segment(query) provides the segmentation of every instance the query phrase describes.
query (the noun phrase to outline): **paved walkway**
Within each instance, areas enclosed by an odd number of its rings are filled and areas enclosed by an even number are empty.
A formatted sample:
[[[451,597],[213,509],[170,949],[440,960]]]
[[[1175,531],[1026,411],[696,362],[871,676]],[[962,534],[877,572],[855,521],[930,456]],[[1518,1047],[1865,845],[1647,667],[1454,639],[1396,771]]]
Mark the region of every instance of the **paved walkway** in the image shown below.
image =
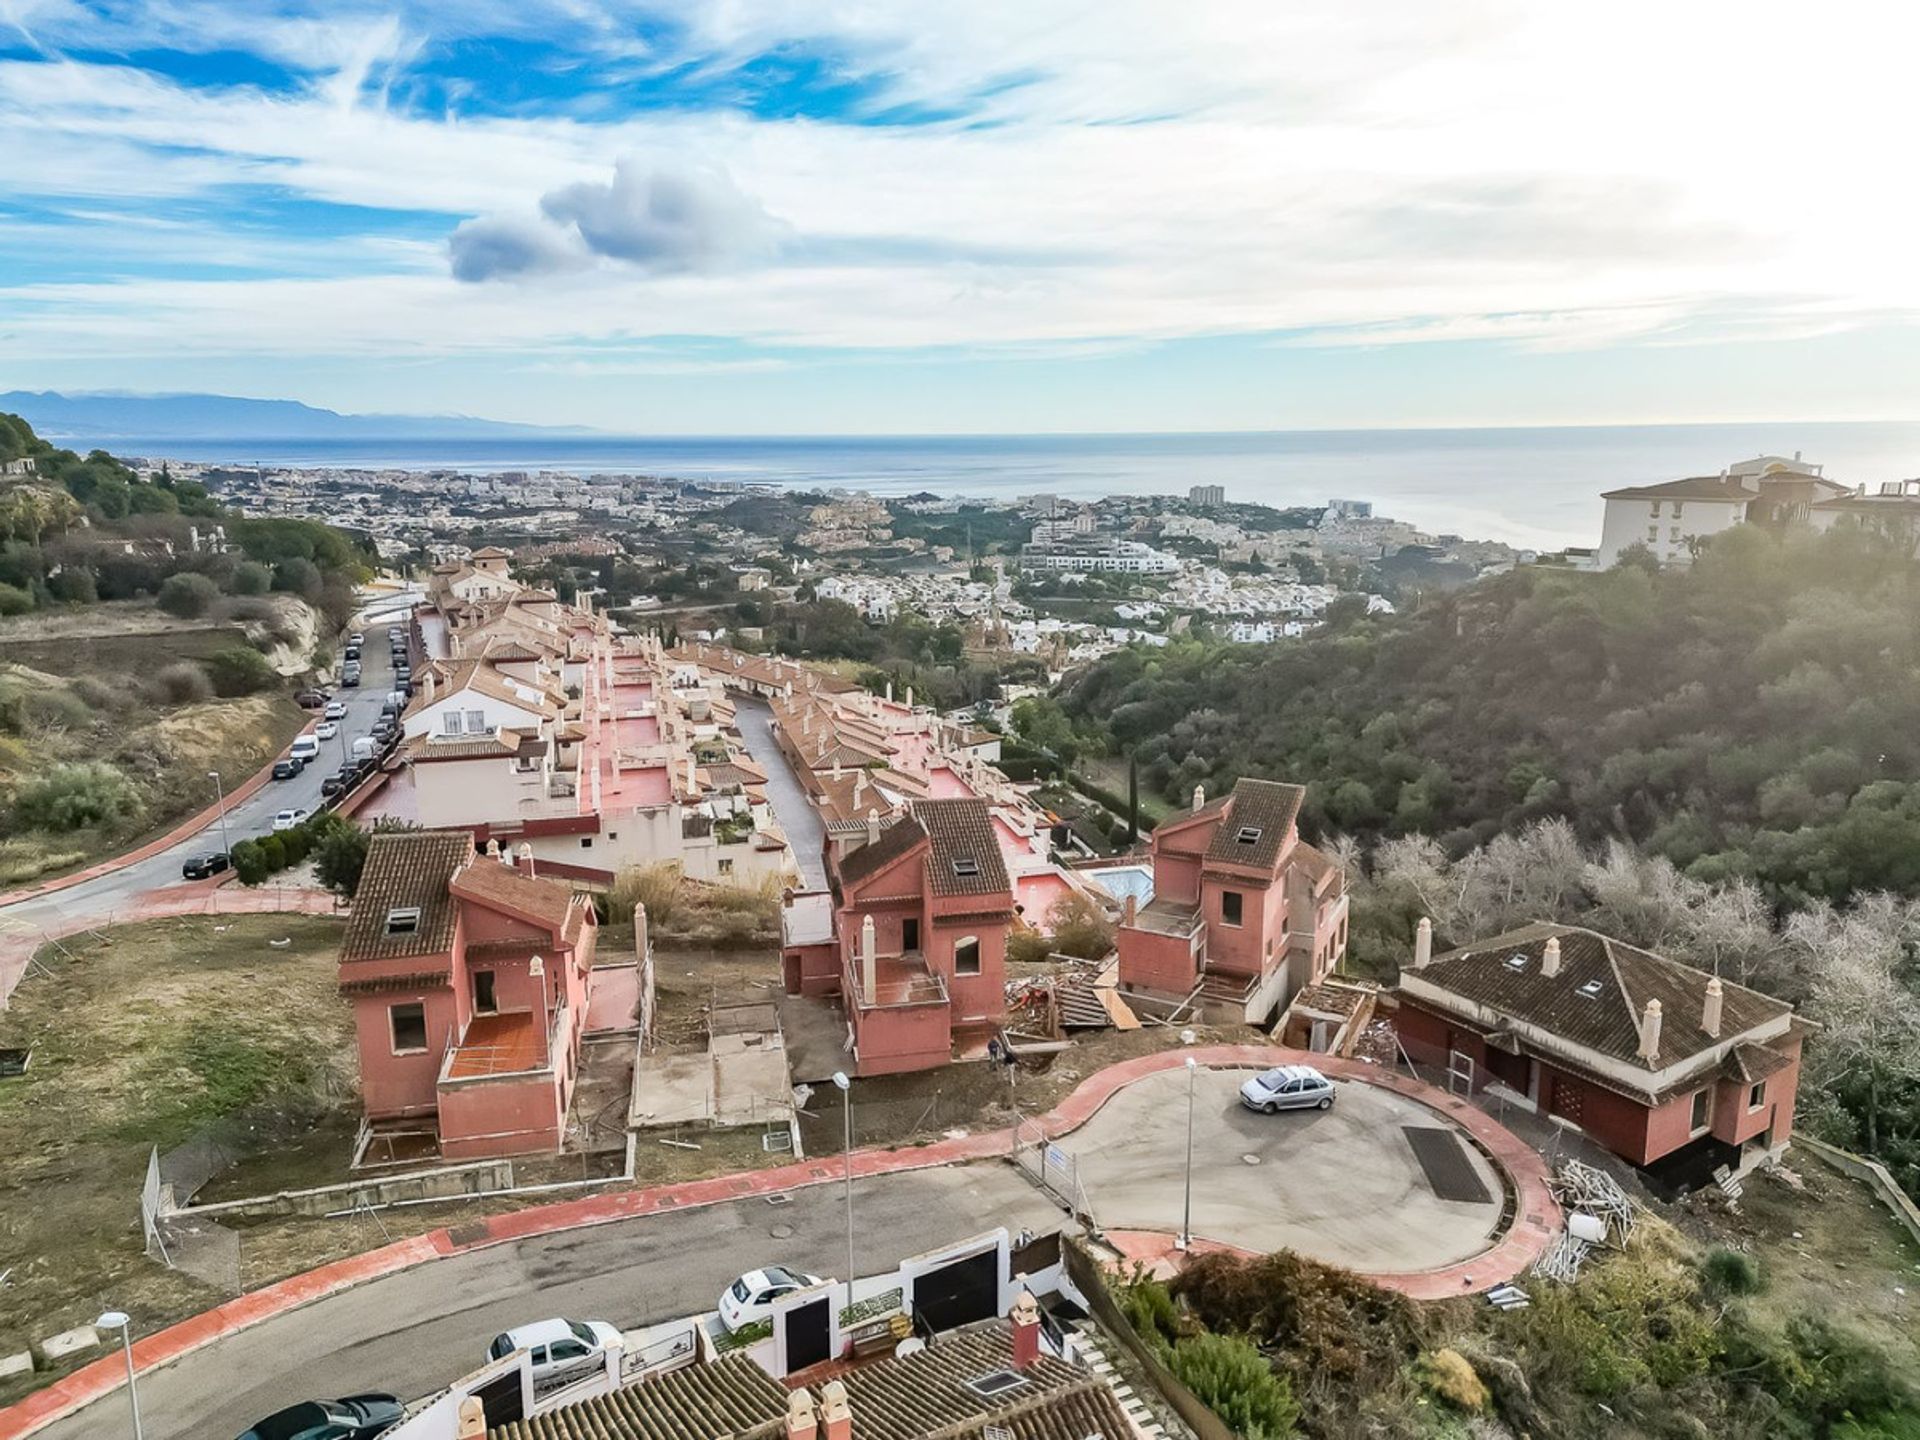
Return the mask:
[[[828,887],[824,867],[824,826],[772,731],[772,710],[765,702],[743,694],[735,694],[736,722],[750,756],[768,775],[768,794],[776,817],[786,837],[806,889],[822,890]]]
[[[269,1318],[360,1284],[435,1260],[566,1231],[841,1181],[847,1161],[832,1158],[702,1180],[605,1194],[489,1217],[404,1240],[276,1283],[136,1341],[135,1364],[143,1372],[169,1363]],[[1208,1067],[1256,1069],[1310,1061],[1335,1078],[1372,1082],[1442,1113],[1478,1139],[1514,1188],[1517,1218],[1486,1252],[1465,1262],[1427,1271],[1369,1275],[1374,1282],[1419,1299],[1445,1298],[1483,1289],[1517,1276],[1542,1252],[1562,1222],[1540,1156],[1476,1107],[1420,1082],[1355,1061],[1260,1044],[1165,1051],[1109,1067],[1090,1077],[1054,1110],[1032,1121],[1051,1139],[1082,1127],[1125,1087],[1142,1078],[1182,1066],[1189,1054]],[[120,1358],[107,1356],[0,1412],[0,1440],[21,1440],[118,1388],[125,1376]],[[1004,1157],[1011,1153],[1012,1132],[1002,1130],[898,1150],[863,1150],[851,1156],[852,1174],[864,1178]],[[1123,1252],[1154,1260],[1157,1242],[1152,1235],[1129,1235]]]

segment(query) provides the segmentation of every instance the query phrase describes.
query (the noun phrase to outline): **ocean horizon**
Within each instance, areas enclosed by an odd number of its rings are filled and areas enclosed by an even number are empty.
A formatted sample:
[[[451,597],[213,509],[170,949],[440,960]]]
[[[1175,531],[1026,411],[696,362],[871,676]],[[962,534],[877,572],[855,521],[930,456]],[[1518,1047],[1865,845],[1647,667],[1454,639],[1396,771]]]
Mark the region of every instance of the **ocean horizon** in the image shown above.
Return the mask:
[[[1269,431],[1190,434],[714,437],[595,436],[381,439],[59,437],[61,442],[153,459],[375,470],[618,472],[682,479],[856,489],[886,496],[923,492],[992,500],[1039,492],[1083,501],[1108,494],[1183,493],[1193,484],[1222,484],[1230,500],[1282,507],[1323,504],[1333,497],[1371,501],[1376,512],[1438,532],[1548,549],[1598,540],[1604,490],[1710,473],[1757,454],[1801,454],[1838,482],[1869,487],[1920,473],[1920,422],[1771,422],[1614,426]]]

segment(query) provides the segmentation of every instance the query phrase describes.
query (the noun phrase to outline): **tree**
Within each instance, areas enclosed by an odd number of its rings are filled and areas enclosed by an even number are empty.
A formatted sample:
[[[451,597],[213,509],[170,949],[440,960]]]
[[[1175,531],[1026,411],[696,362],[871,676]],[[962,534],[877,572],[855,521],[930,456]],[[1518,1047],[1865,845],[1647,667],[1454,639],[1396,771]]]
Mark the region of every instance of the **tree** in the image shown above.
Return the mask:
[[[16,815],[27,825],[49,830],[64,831],[116,822],[136,815],[140,809],[140,796],[130,780],[112,765],[100,760],[60,764],[23,782],[12,796]]]
[[[241,596],[255,596],[264,594],[271,588],[272,572],[264,565],[254,561],[243,561],[235,566],[228,583],[229,593]]]
[[[235,697],[255,693],[278,683],[279,676],[263,655],[249,648],[236,645],[220,649],[206,656],[201,662],[217,694],[223,697]]]
[[[334,816],[328,816],[337,823],[326,826],[312,851],[315,873],[321,884],[343,898],[351,900],[356,892],[364,866],[370,840],[370,834],[358,826]]]
[[[1016,735],[1028,744],[1050,752],[1066,764],[1071,765],[1080,752],[1080,743],[1071,721],[1058,701],[1046,696],[1033,696],[1017,701],[1011,709],[1010,720]]]
[[[204,575],[182,572],[168,577],[160,586],[158,601],[159,607],[177,618],[191,619],[203,617],[218,598],[219,592],[214,583]]]
[[[84,567],[67,566],[49,580],[49,589],[54,598],[66,603],[83,604],[95,603],[98,599],[95,578],[92,571]]]

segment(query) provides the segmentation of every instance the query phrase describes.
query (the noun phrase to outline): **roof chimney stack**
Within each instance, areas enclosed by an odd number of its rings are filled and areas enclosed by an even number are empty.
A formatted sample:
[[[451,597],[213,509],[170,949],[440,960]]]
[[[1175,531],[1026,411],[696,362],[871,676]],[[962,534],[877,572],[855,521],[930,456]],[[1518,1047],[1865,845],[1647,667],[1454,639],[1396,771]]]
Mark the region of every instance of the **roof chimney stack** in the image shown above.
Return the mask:
[[[1719,976],[1714,976],[1707,982],[1702,1015],[1702,1028],[1708,1036],[1718,1039],[1721,1030],[1723,1014],[1723,986]]]
[[[878,843],[881,833],[879,817],[876,811],[869,809],[866,818],[866,843],[870,845]]]
[[[518,848],[517,856],[519,869],[529,878],[535,878],[535,857],[530,843],[522,842]]]
[[[1659,999],[1649,999],[1645,1006],[1640,1026],[1640,1043],[1636,1053],[1640,1059],[1652,1061],[1658,1056],[1662,1022],[1662,1007]]]
[[[1203,784],[1195,784],[1192,794],[1192,809],[1196,811],[1202,808],[1205,802],[1205,792]]]
[[[1560,972],[1561,948],[1559,938],[1555,935],[1547,940],[1543,955],[1541,974],[1547,978],[1555,978]]]
[[[851,1440],[851,1420],[846,1390],[842,1382],[836,1379],[828,1381],[821,1391],[821,1417],[824,1431],[823,1440]]]
[[[803,1387],[790,1393],[785,1429],[787,1440],[814,1440],[818,1427],[814,1403],[810,1392]]]
[[[1018,1371],[1028,1370],[1039,1360],[1041,1352],[1040,1338],[1041,1328],[1039,1310],[1033,1295],[1024,1286],[1011,1311],[1013,1368]]]
[[[877,988],[877,939],[875,923],[872,914],[863,916],[860,936],[861,982],[863,997],[868,1004],[875,1003]]]
[[[1137,921],[1138,909],[1138,896],[1130,892],[1125,898],[1123,906],[1122,925],[1128,928],[1134,927]]]
[[[1424,969],[1431,960],[1432,944],[1432,923],[1430,918],[1423,916],[1417,925],[1412,965],[1416,969]]]

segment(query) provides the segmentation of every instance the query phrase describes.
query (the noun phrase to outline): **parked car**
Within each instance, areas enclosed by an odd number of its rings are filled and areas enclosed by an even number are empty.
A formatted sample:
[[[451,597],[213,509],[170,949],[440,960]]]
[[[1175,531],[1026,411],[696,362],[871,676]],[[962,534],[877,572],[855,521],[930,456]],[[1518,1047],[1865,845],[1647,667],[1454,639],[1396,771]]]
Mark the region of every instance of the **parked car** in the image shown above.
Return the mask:
[[[1332,1083],[1316,1069],[1302,1065],[1286,1065],[1269,1070],[1247,1081],[1241,1089],[1241,1102],[1249,1108],[1269,1114],[1288,1109],[1314,1108],[1324,1110],[1331,1107],[1336,1097]]]
[[[405,1412],[397,1397],[384,1394],[367,1394],[332,1400],[303,1402],[274,1413],[242,1433],[237,1440],[372,1440],[397,1424]]]
[[[354,631],[348,638],[348,644],[355,646],[361,646],[364,642],[364,633],[359,631]]]
[[[206,878],[222,873],[230,868],[230,858],[225,851],[200,854],[189,857],[182,865],[183,878],[191,880]]]
[[[498,1360],[522,1349],[530,1350],[534,1383],[538,1386],[543,1378],[573,1369],[586,1369],[610,1348],[620,1343],[622,1338],[618,1328],[604,1321],[582,1321],[554,1318],[514,1328],[497,1336],[488,1348],[488,1359]]]
[[[718,1312],[723,1323],[731,1333],[759,1321],[771,1319],[774,1301],[785,1295],[822,1283],[820,1278],[778,1266],[745,1272],[719,1297]]]
[[[325,707],[324,716],[327,720],[336,721],[344,718],[347,712],[347,708],[344,702],[334,700]]]
[[[343,672],[341,679],[342,688],[358,688],[361,682],[360,673],[357,668],[352,668]]]
[[[389,627],[387,631],[388,638],[391,640],[397,640],[402,638],[403,632],[400,627]]]
[[[303,708],[312,709],[326,705],[331,698],[328,691],[314,687],[300,691],[295,697],[296,703]]]
[[[352,767],[346,767],[322,779],[321,785],[321,795],[326,798],[331,798],[350,788],[356,777]]]
[[[322,741],[333,739],[338,733],[339,727],[338,722],[331,720],[325,720],[316,725],[313,734],[316,739]]]
[[[304,761],[293,758],[284,758],[274,763],[270,777],[275,781],[292,779],[298,776],[304,768]]]
[[[276,832],[291,829],[303,822],[309,815],[309,810],[302,807],[293,807],[280,810],[275,815],[272,822],[272,830]]]
[[[344,660],[348,662],[355,662],[361,660],[361,651],[359,647],[350,645],[344,649],[343,656]]]
[[[351,753],[356,762],[365,761],[370,764],[377,748],[377,743],[370,734],[354,738],[350,747]]]

